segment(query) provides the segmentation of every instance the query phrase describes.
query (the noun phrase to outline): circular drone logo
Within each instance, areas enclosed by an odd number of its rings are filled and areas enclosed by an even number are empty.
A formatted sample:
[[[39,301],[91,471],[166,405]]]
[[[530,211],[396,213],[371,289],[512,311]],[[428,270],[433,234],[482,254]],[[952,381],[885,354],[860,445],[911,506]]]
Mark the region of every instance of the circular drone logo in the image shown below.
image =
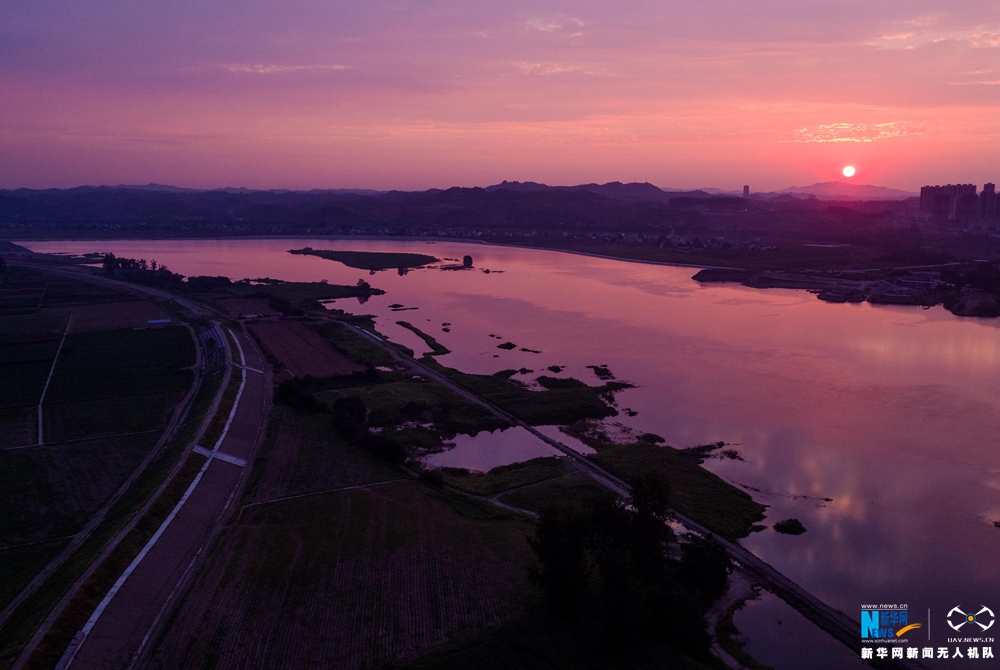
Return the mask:
[[[993,611],[984,605],[978,612],[972,613],[966,613],[961,608],[956,606],[947,614],[947,623],[954,631],[960,631],[962,627],[968,624],[974,624],[980,627],[980,632],[984,632],[993,626],[995,617]]]

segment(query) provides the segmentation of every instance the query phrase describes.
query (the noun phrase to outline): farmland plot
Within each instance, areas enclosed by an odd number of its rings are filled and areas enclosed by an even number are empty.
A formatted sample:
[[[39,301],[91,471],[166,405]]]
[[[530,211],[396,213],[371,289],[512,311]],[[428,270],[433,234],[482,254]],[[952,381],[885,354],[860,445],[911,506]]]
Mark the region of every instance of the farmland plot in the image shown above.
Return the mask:
[[[155,330],[123,330],[72,334],[67,337],[52,379],[45,405],[166,392],[186,392],[192,383],[192,371],[181,369],[193,365],[195,361],[194,345],[189,331],[181,326]]]
[[[295,377],[328,377],[338,375],[348,375],[356,371],[364,371],[364,367],[331,348],[321,336],[299,322],[284,322],[262,323],[250,325],[249,329],[272,357],[279,361],[280,365]]]
[[[0,342],[10,342],[19,340],[23,338],[33,339],[49,335],[61,336],[65,329],[70,315],[71,309],[67,307],[53,307],[39,310],[31,314],[11,316],[0,318]]]
[[[248,486],[247,501],[255,502],[396,478],[400,476],[399,470],[344,442],[332,429],[329,415],[312,415],[296,414],[284,406],[277,405],[272,412],[269,437],[261,448]]]
[[[165,426],[173,409],[183,396],[181,392],[169,392],[51,405],[47,404],[43,415],[45,442],[51,444],[67,441],[161,429]]]
[[[519,521],[458,513],[441,495],[413,482],[399,482],[362,490],[347,491],[249,508],[215,553],[154,654],[151,668],[224,667],[281,669],[375,667],[518,616],[528,584],[528,527]]]
[[[159,306],[147,301],[128,301],[86,305],[75,308],[70,327],[70,332],[77,333],[128,328],[137,328],[148,327],[151,321],[169,320],[170,318]]]
[[[86,441],[64,445],[32,447],[24,449],[0,451],[0,510],[0,546],[8,546],[64,536],[76,532],[90,514],[101,505],[131,472],[157,439],[155,433],[114,439]]]
[[[266,299],[258,298],[229,298],[214,301],[228,315],[234,318],[240,318],[249,315],[278,315],[281,313],[270,307],[269,303]]]
[[[38,435],[37,426],[37,407],[16,407],[14,408],[0,408],[0,449],[12,447],[19,447],[34,444],[37,440]]]

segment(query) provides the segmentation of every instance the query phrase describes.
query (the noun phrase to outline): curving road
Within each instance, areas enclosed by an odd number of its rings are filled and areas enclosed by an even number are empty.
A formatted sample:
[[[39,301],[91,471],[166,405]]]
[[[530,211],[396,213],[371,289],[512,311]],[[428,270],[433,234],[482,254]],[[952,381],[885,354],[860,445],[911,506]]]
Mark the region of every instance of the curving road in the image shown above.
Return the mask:
[[[136,558],[121,575],[62,657],[56,668],[116,670],[132,667],[139,660],[149,641],[154,638],[170,610],[187,586],[206,550],[218,534],[245,482],[254,453],[265,435],[270,410],[272,381],[270,370],[259,347],[248,334],[231,332],[236,343],[233,361],[241,377],[239,390],[222,435],[214,445],[197,446],[192,450],[207,457],[203,467],[173,510]]]

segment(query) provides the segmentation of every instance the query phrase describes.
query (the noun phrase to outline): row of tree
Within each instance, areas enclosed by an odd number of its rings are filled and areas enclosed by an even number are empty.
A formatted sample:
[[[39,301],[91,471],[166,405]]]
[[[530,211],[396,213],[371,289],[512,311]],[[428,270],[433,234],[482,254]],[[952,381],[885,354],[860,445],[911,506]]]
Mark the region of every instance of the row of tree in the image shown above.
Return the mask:
[[[679,543],[670,526],[670,484],[655,471],[639,477],[633,484],[631,498],[623,501],[610,496],[593,498],[582,505],[555,507],[542,514],[535,536],[529,540],[539,562],[533,577],[544,593],[550,614],[609,649],[664,642],[695,657],[707,654],[710,642],[704,616],[711,604],[723,594],[732,565],[724,548],[712,540],[689,536]]]

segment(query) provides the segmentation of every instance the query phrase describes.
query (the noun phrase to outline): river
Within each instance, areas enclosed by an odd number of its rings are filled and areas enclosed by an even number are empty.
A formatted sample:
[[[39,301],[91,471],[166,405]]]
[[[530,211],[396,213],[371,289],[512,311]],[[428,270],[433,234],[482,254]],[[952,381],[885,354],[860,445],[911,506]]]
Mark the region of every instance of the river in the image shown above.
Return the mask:
[[[534,373],[516,377],[530,380],[552,365],[566,366],[560,375],[600,383],[590,366],[606,364],[615,376],[636,386],[617,395],[623,413],[614,420],[633,430],[658,433],[676,448],[723,440],[740,454],[740,459],[712,459],[705,466],[769,505],[767,524],[794,516],[808,529],[802,536],[781,535],[769,529],[744,539],[743,545],[830,604],[857,618],[862,603],[905,603],[932,636],[929,646],[944,645],[945,614],[953,607],[1000,609],[1000,493],[1000,321],[957,317],[943,309],[824,303],[805,291],[752,289],[730,284],[700,285],[686,268],[610,260],[550,251],[452,242],[381,240],[298,239],[30,242],[24,245],[38,252],[105,252],[156,260],[181,273],[354,284],[362,278],[387,292],[366,302],[339,300],[336,307],[374,315],[380,332],[420,353],[429,349],[415,334],[395,324],[402,319],[432,335],[453,352],[437,359],[446,365],[477,374],[525,367]],[[453,259],[474,256],[474,271],[417,270],[370,273],[316,257],[287,254],[287,249],[303,248],[417,252]],[[747,615],[736,619],[744,630],[754,625]],[[517,344],[513,351],[496,348],[507,341]],[[390,305],[418,308],[394,312]]]

